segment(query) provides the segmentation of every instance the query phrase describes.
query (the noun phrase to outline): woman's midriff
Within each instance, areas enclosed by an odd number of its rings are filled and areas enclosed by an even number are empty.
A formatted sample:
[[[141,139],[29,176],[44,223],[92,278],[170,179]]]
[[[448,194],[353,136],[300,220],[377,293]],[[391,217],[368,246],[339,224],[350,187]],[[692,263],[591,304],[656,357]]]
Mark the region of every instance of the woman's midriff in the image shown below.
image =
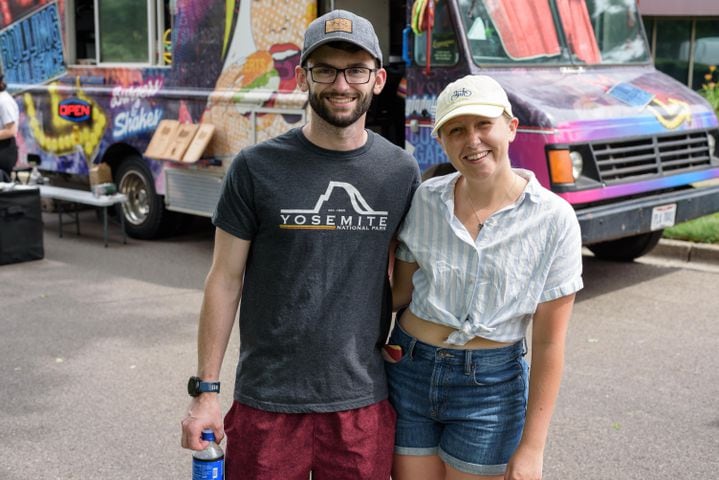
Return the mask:
[[[482,337],[475,337],[463,345],[459,345],[449,344],[445,342],[448,336],[456,330],[451,327],[430,322],[414,315],[408,308],[403,313],[399,321],[399,323],[405,332],[423,342],[434,346],[457,349],[482,349],[499,348],[511,344],[493,341]]]

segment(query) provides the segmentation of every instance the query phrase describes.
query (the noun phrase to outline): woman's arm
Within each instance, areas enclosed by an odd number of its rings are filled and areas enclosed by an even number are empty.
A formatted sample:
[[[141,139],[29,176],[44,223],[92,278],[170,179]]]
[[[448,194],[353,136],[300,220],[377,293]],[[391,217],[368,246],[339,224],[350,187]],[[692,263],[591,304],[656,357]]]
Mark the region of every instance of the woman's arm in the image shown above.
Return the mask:
[[[393,312],[402,307],[407,306],[411,300],[413,290],[412,277],[414,273],[418,268],[418,264],[414,262],[410,263],[395,259],[392,275],[392,286]]]
[[[18,131],[18,127],[16,122],[11,122],[4,125],[2,129],[0,129],[0,140],[2,140],[15,137]]]
[[[539,305],[533,319],[531,371],[528,402],[525,425],[520,443],[517,450],[510,460],[505,476],[507,480],[521,478],[538,480],[542,478],[543,457],[549,426],[559,391],[563,369],[566,333],[574,302],[575,295],[571,294]]]

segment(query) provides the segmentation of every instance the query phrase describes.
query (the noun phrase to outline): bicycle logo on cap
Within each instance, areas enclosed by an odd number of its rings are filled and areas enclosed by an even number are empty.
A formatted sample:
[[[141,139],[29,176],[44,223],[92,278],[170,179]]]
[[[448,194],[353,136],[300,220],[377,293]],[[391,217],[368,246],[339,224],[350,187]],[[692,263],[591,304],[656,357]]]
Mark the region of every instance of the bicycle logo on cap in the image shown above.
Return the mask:
[[[454,91],[450,99],[452,101],[454,101],[462,97],[468,97],[472,95],[472,91],[466,88],[462,88]]]

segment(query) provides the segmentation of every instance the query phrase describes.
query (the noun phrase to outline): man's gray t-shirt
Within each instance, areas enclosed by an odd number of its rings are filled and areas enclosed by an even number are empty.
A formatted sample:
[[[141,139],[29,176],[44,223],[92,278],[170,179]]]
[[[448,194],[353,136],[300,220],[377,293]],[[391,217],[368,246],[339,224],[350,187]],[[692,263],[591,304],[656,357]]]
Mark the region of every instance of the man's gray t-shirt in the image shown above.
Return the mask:
[[[247,263],[240,310],[240,358],[236,373],[235,400],[252,407],[274,412],[331,412],[363,407],[387,398],[386,380],[380,350],[387,336],[391,315],[391,295],[387,278],[389,244],[408,209],[419,180],[417,164],[408,153],[369,130],[365,146],[348,152],[329,151],[315,146],[306,139],[299,128],[240,152],[228,171],[213,222],[224,231],[252,242]]]

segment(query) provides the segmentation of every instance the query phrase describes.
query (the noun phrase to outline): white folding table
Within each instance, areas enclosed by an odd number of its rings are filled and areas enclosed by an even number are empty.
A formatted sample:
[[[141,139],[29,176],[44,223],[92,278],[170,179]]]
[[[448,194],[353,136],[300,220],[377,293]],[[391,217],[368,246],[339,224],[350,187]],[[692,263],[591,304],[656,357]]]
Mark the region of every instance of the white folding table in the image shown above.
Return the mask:
[[[63,202],[77,203],[102,208],[103,214],[103,237],[106,248],[108,245],[108,216],[107,209],[116,204],[125,202],[127,199],[126,195],[119,193],[108,195],[96,196],[91,192],[87,191],[46,185],[39,185],[41,197],[58,200],[57,209],[59,217],[59,236],[63,237],[63,222],[62,218],[63,214],[74,214],[76,227],[76,233],[80,235],[78,211],[65,211],[63,208]],[[123,236],[123,244],[126,244],[127,235],[125,230],[124,215],[120,214],[121,228]]]

